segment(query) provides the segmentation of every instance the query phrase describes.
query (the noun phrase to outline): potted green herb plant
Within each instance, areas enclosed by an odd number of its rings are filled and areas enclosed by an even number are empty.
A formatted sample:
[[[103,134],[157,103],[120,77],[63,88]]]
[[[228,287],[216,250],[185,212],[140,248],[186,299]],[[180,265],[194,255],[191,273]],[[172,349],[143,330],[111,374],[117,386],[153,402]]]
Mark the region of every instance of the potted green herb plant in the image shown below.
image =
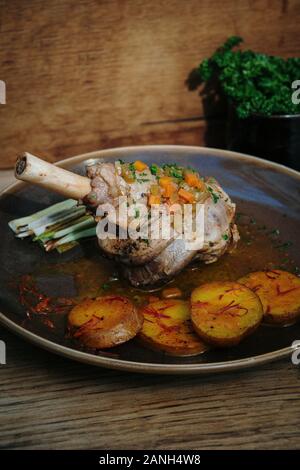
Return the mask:
[[[225,97],[228,107],[227,148],[255,155],[285,164],[300,171],[300,94],[297,88],[300,84],[300,58],[293,58],[285,59],[247,50],[243,51],[238,47],[243,40],[239,37],[233,36],[228,39],[211,57],[203,60],[193,74],[193,89],[203,84],[201,95],[212,102],[218,103],[218,97]]]

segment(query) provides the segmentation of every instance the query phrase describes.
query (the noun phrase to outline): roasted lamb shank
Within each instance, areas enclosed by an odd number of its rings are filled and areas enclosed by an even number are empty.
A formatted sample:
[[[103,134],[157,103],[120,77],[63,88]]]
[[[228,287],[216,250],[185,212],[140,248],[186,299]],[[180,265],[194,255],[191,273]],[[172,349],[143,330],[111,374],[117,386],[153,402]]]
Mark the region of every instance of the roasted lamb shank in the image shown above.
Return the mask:
[[[239,238],[238,230],[234,222],[235,212],[235,205],[214,178],[202,178],[197,171],[174,164],[167,164],[160,167],[154,164],[149,166],[140,161],[126,163],[119,160],[115,162],[97,162],[87,167],[87,178],[55,166],[26,153],[17,159],[15,171],[16,178],[42,186],[66,196],[81,200],[94,211],[99,220],[108,204],[118,209],[121,197],[126,198],[128,208],[134,208],[141,204],[149,209],[158,204],[162,212],[140,220],[138,229],[143,233],[156,216],[158,224],[168,215],[174,204],[181,207],[187,204],[195,205],[200,202],[204,208],[204,236],[202,246],[197,249],[188,248],[186,242],[172,226],[169,236],[164,238],[139,237],[134,239],[127,237],[99,237],[99,246],[106,255],[118,261],[124,276],[136,287],[147,288],[167,282],[192,261],[198,259],[206,264],[214,262],[227,251],[233,249]],[[133,222],[137,215],[132,210],[127,222]],[[120,233],[123,224],[117,219],[116,224],[118,229],[116,233]]]

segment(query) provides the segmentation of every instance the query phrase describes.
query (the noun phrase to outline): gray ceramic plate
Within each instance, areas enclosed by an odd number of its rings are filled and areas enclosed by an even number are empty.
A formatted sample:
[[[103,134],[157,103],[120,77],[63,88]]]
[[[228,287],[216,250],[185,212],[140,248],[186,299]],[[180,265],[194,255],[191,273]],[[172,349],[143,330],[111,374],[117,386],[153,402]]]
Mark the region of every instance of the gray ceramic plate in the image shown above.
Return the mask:
[[[14,332],[33,343],[57,354],[89,364],[130,371],[171,374],[172,373],[213,373],[247,368],[272,361],[290,355],[293,349],[292,342],[300,338],[300,324],[285,328],[259,328],[256,333],[244,341],[240,346],[224,351],[210,351],[199,356],[187,358],[176,358],[144,348],[132,341],[120,347],[113,353],[88,353],[67,342],[63,335],[58,335],[46,329],[37,328],[34,323],[27,327],[22,326],[25,315],[24,309],[20,304],[14,280],[23,274],[31,272],[37,265],[77,259],[85,256],[84,246],[62,255],[46,254],[38,247],[26,240],[22,241],[15,239],[7,224],[9,220],[28,214],[59,200],[58,197],[44,190],[21,183],[16,183],[1,194],[0,205],[1,264],[0,271],[0,322]],[[150,163],[178,162],[198,168],[202,174],[215,176],[237,204],[239,209],[274,227],[278,227],[292,243],[291,254],[299,265],[300,259],[298,233],[300,225],[299,199],[300,193],[300,174],[282,166],[253,157],[227,151],[196,147],[174,146],[146,146],[115,149],[95,152],[68,159],[60,163],[61,166],[83,173],[86,160],[95,158],[133,160],[138,158]],[[59,288],[67,289],[67,279],[58,279]]]

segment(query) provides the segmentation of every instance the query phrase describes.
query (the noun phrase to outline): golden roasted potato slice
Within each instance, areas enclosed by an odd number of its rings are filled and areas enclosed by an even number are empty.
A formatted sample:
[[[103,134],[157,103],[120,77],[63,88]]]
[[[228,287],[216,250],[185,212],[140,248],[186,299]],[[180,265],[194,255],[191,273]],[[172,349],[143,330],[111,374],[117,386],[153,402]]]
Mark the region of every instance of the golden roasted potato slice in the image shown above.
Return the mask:
[[[77,338],[85,345],[92,348],[103,349],[115,346],[125,342],[133,338],[141,328],[143,323],[143,317],[137,310],[130,300],[125,297],[110,295],[93,299],[87,298],[75,306],[71,311],[68,318],[69,325],[77,328],[72,335]]]
[[[263,317],[263,310],[261,302],[256,294],[246,287],[237,282],[213,282],[202,285],[193,291],[191,297],[191,319],[195,330],[203,340],[208,342],[218,347],[222,347],[233,346],[237,344],[246,336],[256,329]]]
[[[161,350],[171,355],[178,356],[189,356],[196,355],[205,351],[207,347],[194,332],[191,324],[189,303],[181,300],[173,299],[166,299],[153,302],[144,307],[142,311],[144,318],[143,328],[139,334],[139,337],[143,343],[151,347],[152,349]]]
[[[274,324],[287,325],[294,323],[300,315],[300,278],[288,272],[280,270],[264,271],[254,272],[239,279],[238,282],[245,285],[256,293],[259,297],[262,303],[264,311],[264,318],[266,322]]]

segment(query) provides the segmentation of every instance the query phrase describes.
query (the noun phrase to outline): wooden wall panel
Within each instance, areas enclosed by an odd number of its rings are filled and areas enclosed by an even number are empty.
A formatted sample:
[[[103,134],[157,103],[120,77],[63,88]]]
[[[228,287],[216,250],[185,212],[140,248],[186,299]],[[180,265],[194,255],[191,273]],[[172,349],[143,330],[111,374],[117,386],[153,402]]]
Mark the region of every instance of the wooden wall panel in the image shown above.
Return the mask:
[[[4,168],[12,165],[18,152],[27,150],[50,159],[58,159],[82,152],[110,146],[144,143],[165,143],[202,144],[205,130],[202,107],[197,93],[188,91],[185,84],[188,73],[201,59],[208,55],[228,36],[234,34],[243,35],[249,47],[262,51],[285,56],[299,55],[300,45],[299,23],[300,17],[300,0],[90,0],[0,0],[0,78],[7,84],[7,105],[0,105],[0,167]]]

